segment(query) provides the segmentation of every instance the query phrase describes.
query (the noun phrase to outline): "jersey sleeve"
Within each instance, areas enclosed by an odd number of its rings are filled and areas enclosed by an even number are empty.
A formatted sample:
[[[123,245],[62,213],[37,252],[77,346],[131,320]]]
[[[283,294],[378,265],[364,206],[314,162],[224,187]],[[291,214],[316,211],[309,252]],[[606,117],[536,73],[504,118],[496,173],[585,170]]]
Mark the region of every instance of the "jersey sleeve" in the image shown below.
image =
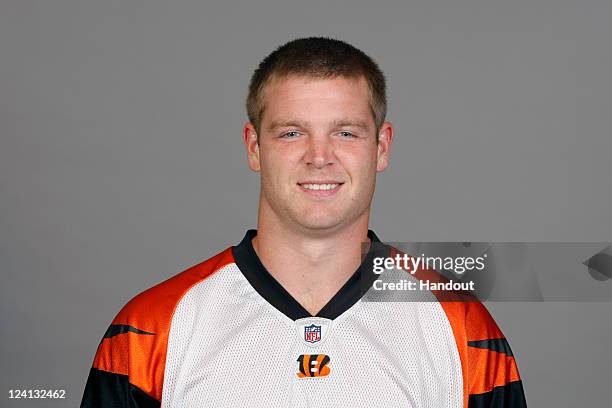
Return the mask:
[[[464,408],[526,408],[526,402],[522,382],[514,356],[505,337],[484,305],[469,292],[432,290],[433,295],[437,298],[445,312],[452,329],[461,362],[464,394]],[[433,269],[421,268],[414,272],[416,279],[436,282],[448,282],[448,279]],[[396,250],[391,254],[402,253]]]
[[[97,349],[87,380],[81,405],[84,408],[111,407],[149,408],[160,407],[161,395],[161,386],[163,382],[163,362],[165,355],[163,348],[163,333],[151,323],[147,323],[148,318],[141,322],[134,314],[134,303],[139,303],[137,298],[126,305],[116,317],[106,331]]]
[[[113,320],[98,346],[86,384],[81,405],[82,408],[112,407],[117,408],[147,408],[160,407],[161,403],[168,342],[172,317],[178,304],[189,288],[205,279],[224,266],[233,261],[231,248],[151,288],[135,297],[126,304]]]
[[[469,408],[523,408],[527,406],[522,382],[514,356],[507,340],[485,307],[477,300],[467,302],[442,302],[452,327],[462,363],[464,386],[464,407]]]

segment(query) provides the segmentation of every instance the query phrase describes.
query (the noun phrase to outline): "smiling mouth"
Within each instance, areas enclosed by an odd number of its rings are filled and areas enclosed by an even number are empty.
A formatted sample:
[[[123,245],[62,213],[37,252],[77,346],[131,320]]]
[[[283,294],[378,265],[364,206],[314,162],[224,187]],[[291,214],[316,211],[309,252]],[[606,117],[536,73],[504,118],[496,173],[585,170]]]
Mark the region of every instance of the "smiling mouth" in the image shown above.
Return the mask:
[[[308,196],[319,199],[320,198],[325,198],[335,196],[339,191],[344,183],[342,182],[327,181],[321,182],[313,182],[307,181],[309,182],[297,183],[300,188],[302,192],[306,193]]]
[[[340,186],[340,185],[344,183],[324,183],[320,184],[310,183],[298,183],[301,187],[307,190],[318,191],[326,191],[333,190]]]

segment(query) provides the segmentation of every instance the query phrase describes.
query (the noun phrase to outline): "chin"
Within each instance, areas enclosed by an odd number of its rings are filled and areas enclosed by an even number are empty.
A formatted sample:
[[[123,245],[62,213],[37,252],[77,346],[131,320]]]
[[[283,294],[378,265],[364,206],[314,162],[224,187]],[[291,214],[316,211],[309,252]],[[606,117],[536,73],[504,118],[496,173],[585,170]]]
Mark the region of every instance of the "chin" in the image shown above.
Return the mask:
[[[316,214],[309,214],[308,216],[299,218],[298,219],[299,224],[305,229],[315,231],[333,230],[337,227],[342,224],[343,220],[341,217],[334,217],[329,214],[317,216]]]

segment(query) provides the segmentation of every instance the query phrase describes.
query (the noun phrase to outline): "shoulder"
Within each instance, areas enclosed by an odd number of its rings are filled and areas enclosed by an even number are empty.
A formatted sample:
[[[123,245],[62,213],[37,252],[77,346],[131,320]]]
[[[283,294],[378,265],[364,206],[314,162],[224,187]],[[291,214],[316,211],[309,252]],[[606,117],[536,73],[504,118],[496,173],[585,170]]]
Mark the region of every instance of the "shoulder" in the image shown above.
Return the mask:
[[[526,407],[522,383],[514,356],[507,340],[497,324],[487,309],[475,296],[468,292],[457,291],[431,290],[443,310],[447,318],[454,336],[462,367],[465,406],[490,406],[491,401],[503,401],[512,407]],[[418,268],[413,274],[414,278],[423,281],[438,282],[445,283],[449,280],[434,269]],[[402,253],[394,249],[395,253]]]
[[[497,324],[487,309],[480,301],[474,299],[467,301],[444,301],[440,302],[454,330],[459,334],[463,334],[467,341],[482,339],[499,338],[503,336]]]
[[[205,261],[193,266],[182,272],[142,292],[131,299],[121,310],[113,320],[113,324],[133,325],[141,330],[159,332],[167,329],[176,306],[184,295],[195,285],[203,281],[234,261],[230,247],[222,252]]]
[[[119,386],[130,387],[158,401],[161,399],[166,354],[170,327],[175,309],[183,297],[193,286],[206,279],[233,262],[232,250],[229,248],[217,255],[182,272],[132,298],[118,313],[108,328],[98,346],[86,388],[84,399],[90,398],[94,400],[102,398],[101,393],[110,398],[123,394],[115,389]],[[119,384],[111,387],[106,383]],[[103,394],[100,389],[106,390]]]
[[[437,299],[447,316],[456,335],[461,334],[467,338],[476,338],[481,336],[489,338],[502,335],[493,318],[485,307],[473,293],[461,290],[426,289]],[[420,266],[413,270],[406,270],[406,272],[412,275],[414,279],[423,282],[431,283],[434,288],[438,284],[443,284],[449,282],[449,279],[436,270]],[[391,247],[391,257],[398,255],[404,255],[404,253],[395,248]]]

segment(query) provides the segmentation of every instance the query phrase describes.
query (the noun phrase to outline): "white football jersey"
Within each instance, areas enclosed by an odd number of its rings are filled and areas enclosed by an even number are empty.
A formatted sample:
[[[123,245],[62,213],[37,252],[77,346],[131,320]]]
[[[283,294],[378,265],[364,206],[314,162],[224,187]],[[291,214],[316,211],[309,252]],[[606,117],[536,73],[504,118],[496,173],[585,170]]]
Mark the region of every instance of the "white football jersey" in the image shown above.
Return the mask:
[[[393,252],[393,248],[381,244],[366,255],[362,265],[316,316],[311,316],[270,274],[261,263],[250,242],[257,232],[251,229],[240,243],[138,295],[124,307],[111,324],[98,348],[85,390],[82,407],[345,407],[417,407],[422,408],[497,407],[514,408],[526,406],[519,372],[507,342],[484,307],[478,301],[458,302],[439,300],[434,292],[421,293],[419,301],[398,301],[390,292],[374,293],[370,284],[381,277],[372,273],[372,260],[376,251]],[[417,281],[433,271],[410,274],[392,269],[383,274],[400,274]],[[372,242],[381,243],[371,230],[369,236]]]

